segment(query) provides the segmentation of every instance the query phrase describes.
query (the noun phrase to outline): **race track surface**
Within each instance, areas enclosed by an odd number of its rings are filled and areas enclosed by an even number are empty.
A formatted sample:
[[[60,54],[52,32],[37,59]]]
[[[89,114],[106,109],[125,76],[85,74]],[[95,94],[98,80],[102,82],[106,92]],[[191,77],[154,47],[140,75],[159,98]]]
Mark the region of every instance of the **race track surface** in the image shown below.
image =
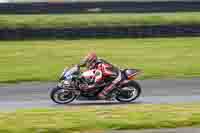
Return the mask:
[[[72,103],[68,105],[58,105],[52,102],[49,97],[48,92],[48,88],[52,88],[57,84],[55,83],[39,83],[35,82],[33,83],[8,84],[0,84],[0,111],[14,111],[17,109],[25,109],[47,107],[56,107],[77,106],[81,106],[104,105],[110,105],[121,104],[117,102],[103,101],[75,101]],[[200,79],[193,79],[175,80],[171,79],[173,80],[147,80],[139,81],[143,90],[142,92],[142,96],[134,102],[129,104],[153,104],[176,103],[183,103],[200,102]]]
[[[200,133],[200,128],[196,128],[192,127],[193,128],[182,128],[168,129],[157,129],[143,130],[139,130],[125,131],[115,131],[105,132],[108,133]]]

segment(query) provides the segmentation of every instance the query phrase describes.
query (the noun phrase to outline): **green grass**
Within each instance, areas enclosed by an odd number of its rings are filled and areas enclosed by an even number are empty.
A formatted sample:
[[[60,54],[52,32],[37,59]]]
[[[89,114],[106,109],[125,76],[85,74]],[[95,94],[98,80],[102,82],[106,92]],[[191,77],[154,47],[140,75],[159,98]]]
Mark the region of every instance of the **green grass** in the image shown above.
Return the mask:
[[[68,27],[85,27],[106,26],[119,26],[136,25],[134,26],[141,25],[163,25],[174,24],[178,25],[183,24],[200,24],[200,13],[198,12],[193,12],[188,13],[154,13],[136,14],[132,13],[120,14],[85,14],[63,15],[0,15],[0,28],[40,28],[55,27],[59,28]]]
[[[0,113],[0,132],[7,133],[44,133],[67,133],[72,132],[76,133],[83,132],[93,132],[109,130],[115,130],[138,129],[161,128],[172,128],[190,126],[200,126],[200,104],[190,104],[184,105],[180,104],[178,105],[128,105],[102,106],[80,107],[67,107],[63,109],[45,109],[25,110],[9,113]]]
[[[99,56],[113,63],[122,68],[137,68],[141,69],[145,72],[141,77],[141,79],[148,78],[179,78],[196,77],[200,77],[200,65],[199,61],[200,57],[200,38],[176,38],[174,39],[162,38],[152,39],[106,39],[72,40],[54,40],[32,41],[0,41],[0,82],[7,82],[30,81],[48,81],[57,80],[57,78],[60,74],[64,67],[79,63],[81,57],[83,57],[87,52],[92,51],[96,51]]]

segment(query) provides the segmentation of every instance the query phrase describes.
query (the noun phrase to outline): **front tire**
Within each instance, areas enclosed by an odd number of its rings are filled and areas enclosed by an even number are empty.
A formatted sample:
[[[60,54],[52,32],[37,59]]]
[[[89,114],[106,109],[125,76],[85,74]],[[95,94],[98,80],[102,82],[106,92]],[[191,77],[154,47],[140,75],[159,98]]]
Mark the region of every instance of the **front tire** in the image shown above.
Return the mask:
[[[55,103],[62,104],[67,104],[75,100],[77,96],[76,96],[74,92],[70,91],[66,91],[62,88],[56,87],[57,88],[53,88],[50,93],[50,97]]]
[[[116,100],[118,100],[120,102],[131,102],[137,99],[141,94],[141,88],[139,84],[140,83],[138,83],[135,81],[131,81],[121,87],[122,91],[118,94],[120,95],[117,95]]]

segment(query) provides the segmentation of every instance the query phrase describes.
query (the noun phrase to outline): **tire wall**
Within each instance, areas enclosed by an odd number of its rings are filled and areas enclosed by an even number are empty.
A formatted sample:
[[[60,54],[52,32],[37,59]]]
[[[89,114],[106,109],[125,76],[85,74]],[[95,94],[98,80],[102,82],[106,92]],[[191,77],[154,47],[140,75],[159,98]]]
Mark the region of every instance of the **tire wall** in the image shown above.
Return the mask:
[[[178,11],[182,12],[189,11],[200,11],[200,1],[169,1],[161,2],[157,1],[151,2],[135,2],[127,1],[119,2],[121,1],[117,1],[115,2],[81,2],[61,3],[10,3],[1,3],[0,6],[0,14],[42,14],[73,13],[92,13],[105,12],[114,13],[121,12],[119,13],[134,12],[173,12]]]
[[[114,37],[118,38],[119,37],[165,37],[188,36],[200,36],[200,25],[186,25],[178,26],[170,25],[167,25],[163,26],[143,26],[137,27],[131,26],[133,27],[110,27],[80,28],[70,28],[54,29],[48,28],[50,29],[0,29],[0,39],[3,40],[24,39],[48,39],[46,38],[54,39],[58,38],[62,39],[83,38],[104,38],[108,37],[109,38]]]

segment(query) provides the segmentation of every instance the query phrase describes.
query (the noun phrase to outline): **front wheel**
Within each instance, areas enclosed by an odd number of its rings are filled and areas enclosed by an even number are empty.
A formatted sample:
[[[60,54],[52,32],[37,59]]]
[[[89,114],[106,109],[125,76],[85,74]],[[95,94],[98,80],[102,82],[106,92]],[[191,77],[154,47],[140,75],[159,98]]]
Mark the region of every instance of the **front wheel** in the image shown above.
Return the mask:
[[[73,92],[71,91],[67,91],[62,88],[56,87],[57,88],[53,88],[50,93],[50,97],[55,103],[62,104],[67,104],[71,102],[76,99],[77,95]]]
[[[121,102],[130,102],[135,100],[140,96],[141,92],[141,88],[139,84],[140,83],[138,83],[135,81],[131,81],[126,84],[122,86],[120,93],[116,96],[116,100],[120,101]]]

